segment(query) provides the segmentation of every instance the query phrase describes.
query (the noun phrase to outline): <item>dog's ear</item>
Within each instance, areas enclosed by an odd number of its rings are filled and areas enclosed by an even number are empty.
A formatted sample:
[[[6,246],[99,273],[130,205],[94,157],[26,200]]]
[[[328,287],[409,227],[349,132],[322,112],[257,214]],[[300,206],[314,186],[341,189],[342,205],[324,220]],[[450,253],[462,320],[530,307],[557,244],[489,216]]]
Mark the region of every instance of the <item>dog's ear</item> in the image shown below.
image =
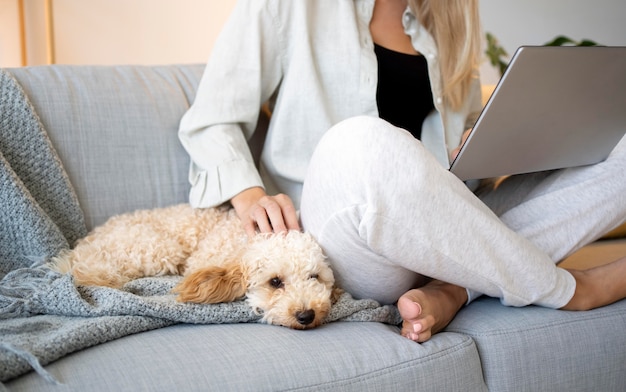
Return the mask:
[[[173,289],[173,292],[178,294],[177,300],[181,302],[206,303],[214,303],[231,302],[244,296],[247,288],[243,271],[240,265],[236,264],[230,267],[210,267],[198,270],[184,277],[182,281]]]
[[[334,304],[339,300],[341,296],[344,292],[344,290],[339,288],[335,286],[334,285],[331,294],[331,304],[335,305]]]

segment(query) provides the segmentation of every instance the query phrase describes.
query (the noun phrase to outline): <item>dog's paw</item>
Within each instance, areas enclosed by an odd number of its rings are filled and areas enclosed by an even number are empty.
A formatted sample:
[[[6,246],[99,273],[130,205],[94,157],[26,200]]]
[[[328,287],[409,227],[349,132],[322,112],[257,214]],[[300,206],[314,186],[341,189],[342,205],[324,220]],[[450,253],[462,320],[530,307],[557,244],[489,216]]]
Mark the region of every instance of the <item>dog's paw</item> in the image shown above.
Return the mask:
[[[182,280],[171,292],[178,294],[177,300],[181,302],[204,303],[213,303],[232,302],[243,297],[247,287],[242,270],[239,266],[235,265],[231,267],[211,267],[197,270],[185,276]]]

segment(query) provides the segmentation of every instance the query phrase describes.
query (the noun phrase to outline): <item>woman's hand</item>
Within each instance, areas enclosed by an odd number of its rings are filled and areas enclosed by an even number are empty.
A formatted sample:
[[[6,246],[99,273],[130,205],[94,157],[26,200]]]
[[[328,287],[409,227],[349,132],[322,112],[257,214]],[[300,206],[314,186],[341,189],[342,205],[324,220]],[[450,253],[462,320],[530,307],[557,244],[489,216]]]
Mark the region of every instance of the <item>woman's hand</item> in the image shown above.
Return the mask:
[[[247,234],[252,236],[259,232],[265,233],[270,232],[281,232],[289,230],[300,230],[297,214],[296,210],[292,201],[287,195],[281,194],[273,196],[267,195],[263,189],[259,187],[255,187],[243,191],[231,199],[231,203],[235,209]]]
[[[463,133],[461,141],[459,145],[453,150],[452,151],[450,155],[451,161],[454,161],[458,155],[463,145],[469,136],[471,132],[472,128],[469,128]]]

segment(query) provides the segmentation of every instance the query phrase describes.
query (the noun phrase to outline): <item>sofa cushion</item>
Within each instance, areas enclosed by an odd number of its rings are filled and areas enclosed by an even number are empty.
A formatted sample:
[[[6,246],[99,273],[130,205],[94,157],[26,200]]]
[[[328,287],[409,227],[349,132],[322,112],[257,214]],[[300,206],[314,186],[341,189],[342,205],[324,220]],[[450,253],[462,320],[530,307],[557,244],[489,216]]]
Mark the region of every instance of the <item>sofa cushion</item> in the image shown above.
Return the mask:
[[[601,308],[584,312],[559,311],[533,306],[522,308],[504,307],[497,299],[481,298],[462,310],[446,330],[470,335],[476,342],[481,359],[486,383],[491,391],[589,391],[601,389],[605,391],[623,391],[626,384],[626,336],[623,329],[626,325],[626,300]]]
[[[296,331],[281,327],[258,324],[208,325],[179,325],[129,336],[75,353],[46,366],[47,370],[65,386],[64,390],[98,390],[203,391],[216,389],[238,391],[323,390],[361,391],[365,390],[398,391],[422,390],[443,391],[486,391],[475,345],[469,337],[451,333],[441,333],[426,343],[418,344],[400,336],[396,328],[377,323],[335,322],[313,330]],[[50,385],[42,378],[33,372],[6,384],[11,391],[43,390]]]
[[[189,159],[177,138],[178,125],[181,117],[194,99],[195,92],[204,68],[203,64],[180,66],[50,66],[18,68],[9,70],[22,86],[40,117],[64,165],[84,211],[87,227],[91,229],[112,215],[140,208],[148,208],[176,204],[187,200]]]

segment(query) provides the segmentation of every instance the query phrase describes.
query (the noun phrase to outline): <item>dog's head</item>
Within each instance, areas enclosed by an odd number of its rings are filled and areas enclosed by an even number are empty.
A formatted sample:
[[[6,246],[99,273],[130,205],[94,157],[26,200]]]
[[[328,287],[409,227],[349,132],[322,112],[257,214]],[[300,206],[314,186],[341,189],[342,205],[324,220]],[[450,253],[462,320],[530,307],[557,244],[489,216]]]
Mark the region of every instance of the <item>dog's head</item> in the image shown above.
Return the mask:
[[[333,273],[320,247],[310,234],[297,231],[291,231],[287,233],[273,234],[258,234],[248,242],[240,260],[229,262],[225,265],[198,270],[187,276],[175,290],[179,295],[179,301],[190,302],[210,303],[229,302],[244,297],[250,306],[263,317],[263,321],[272,324],[285,326],[296,329],[309,329],[320,325],[328,314],[336,294]]]
[[[285,234],[259,234],[250,243],[243,257],[243,261],[247,268],[248,289],[246,295],[248,303],[262,316],[264,321],[272,324],[281,325],[296,329],[308,329],[320,325],[330,310],[334,283],[333,273],[320,247],[310,234],[297,231],[291,231]]]

